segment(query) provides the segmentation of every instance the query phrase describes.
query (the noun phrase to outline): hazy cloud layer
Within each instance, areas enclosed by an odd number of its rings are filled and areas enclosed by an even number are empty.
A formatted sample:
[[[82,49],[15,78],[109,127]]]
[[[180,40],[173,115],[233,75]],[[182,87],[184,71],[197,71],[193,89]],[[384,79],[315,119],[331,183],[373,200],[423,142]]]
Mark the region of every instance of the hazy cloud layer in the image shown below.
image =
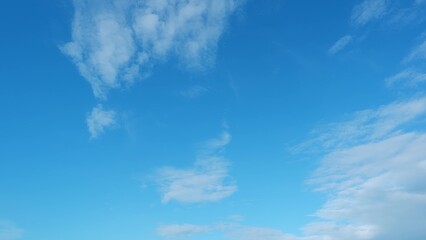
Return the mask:
[[[23,230],[19,228],[12,223],[4,221],[0,221],[0,240],[14,240],[21,239],[23,235]]]
[[[148,74],[150,66],[171,56],[176,56],[185,66],[200,68],[207,66],[213,63],[218,42],[226,26],[229,17],[237,6],[237,0],[148,0],[144,1],[130,0],[108,0],[104,1],[96,0],[74,0],[75,12],[72,28],[72,41],[62,46],[63,52],[71,57],[83,77],[89,81],[97,98],[105,99],[109,90],[130,84],[135,80],[142,78]]]
[[[230,141],[231,137],[229,133],[224,132],[220,138],[209,141],[206,147],[202,152],[192,167],[183,169],[172,167],[165,167],[158,170],[155,176],[155,179],[163,196],[162,198],[163,202],[175,201],[185,203],[213,202],[221,200],[233,194],[237,189],[235,183],[230,179],[228,171],[229,163],[222,155],[223,149]]]

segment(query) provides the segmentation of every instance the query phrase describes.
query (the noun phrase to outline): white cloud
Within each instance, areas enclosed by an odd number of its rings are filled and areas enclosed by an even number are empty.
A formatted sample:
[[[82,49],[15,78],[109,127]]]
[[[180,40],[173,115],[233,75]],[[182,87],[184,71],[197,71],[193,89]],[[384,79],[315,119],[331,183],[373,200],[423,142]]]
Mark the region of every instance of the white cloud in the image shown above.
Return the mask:
[[[176,56],[187,66],[199,68],[209,65],[213,62],[218,42],[223,32],[229,17],[237,6],[237,0],[148,0],[144,1],[130,0],[114,0],[100,1],[74,0],[75,12],[72,28],[72,41],[62,46],[63,52],[72,58],[82,76],[88,80],[92,86],[95,96],[102,99],[107,98],[107,92],[111,89],[130,84],[135,80],[147,74],[149,67],[159,61],[164,61],[171,55]]]
[[[185,224],[183,225],[166,225],[162,226],[157,229],[157,235],[164,238],[188,238],[193,236],[211,231],[211,227],[209,226],[203,226],[197,225]]]
[[[22,238],[23,234],[23,230],[17,227],[13,224],[9,222],[4,221],[0,221],[0,240],[14,240]]]
[[[357,25],[364,25],[373,20],[378,19],[385,15],[387,13],[388,7],[388,0],[363,0],[363,2],[356,6],[353,10],[351,18],[353,22]]]
[[[422,239],[426,237],[426,231],[423,227],[426,223],[426,169],[420,167],[426,156],[424,148],[426,144],[426,133],[406,133],[387,138],[378,142],[367,142],[363,144],[336,150],[327,155],[323,160],[313,180],[321,191],[325,191],[331,196],[326,203],[317,213],[319,217],[337,222],[348,222],[370,226],[377,235],[373,239]],[[415,222],[408,222],[404,219],[416,219]]]
[[[335,54],[339,52],[345,48],[352,40],[352,36],[348,35],[346,35],[338,40],[328,51],[331,54]]]
[[[426,97],[392,103],[375,109],[367,110],[354,114],[352,119],[338,123],[333,123],[322,131],[316,131],[319,135],[312,144],[319,144],[318,139],[325,141],[323,149],[326,153],[320,158],[319,166],[309,181],[317,190],[326,196],[325,204],[314,213],[318,220],[302,227],[302,235],[298,236],[289,234],[276,229],[243,226],[234,224],[217,230],[234,240],[252,240],[256,239],[269,240],[387,240],[414,239],[426,239],[426,180],[426,132],[424,127],[426,108]]]
[[[230,178],[228,173],[229,163],[221,154],[223,149],[229,142],[231,137],[229,133],[225,132],[220,139],[213,140],[207,144],[206,148],[192,167],[186,169],[182,169],[171,167],[165,167],[158,170],[155,177],[157,183],[163,196],[163,202],[176,201],[186,203],[213,202],[221,200],[231,195],[237,190],[237,186]]]
[[[98,105],[98,106],[94,108],[87,118],[87,124],[89,132],[91,136],[91,138],[95,138],[97,137],[105,131],[105,129],[114,126],[116,123],[116,114],[114,111],[110,110],[104,110],[104,108],[100,105]]]
[[[368,141],[375,141],[380,140],[390,135],[394,135],[399,133],[415,119],[426,114],[426,97],[422,97],[406,101],[395,102],[381,107],[375,110],[366,110],[357,112],[351,115],[350,119],[346,122],[332,123],[314,131],[315,137],[305,145],[299,146],[299,149],[305,150],[306,145],[310,147],[315,145],[328,150],[338,147],[348,146]]]
[[[413,126],[425,119],[426,107],[426,98],[417,98],[409,101],[397,102],[372,110],[365,111],[361,114],[355,114],[355,119],[338,124],[334,124],[335,130],[322,139],[336,138],[332,142],[328,141],[329,152],[322,158],[321,163],[310,182],[317,186],[317,190],[325,192],[329,196],[325,205],[317,211],[316,215],[321,218],[336,223],[346,223],[358,226],[358,237],[353,235],[352,239],[360,239],[364,236],[368,239],[385,239],[389,240],[406,239],[421,239],[426,238],[426,231],[423,227],[426,223],[426,169],[422,167],[426,157],[426,133],[421,130],[409,130]],[[415,222],[408,222],[404,219],[416,219]]]
[[[422,82],[426,82],[426,73],[420,72],[417,71],[411,68],[409,68],[400,72],[395,75],[385,79],[386,85],[391,86],[400,83],[411,86],[415,86],[420,83]]]

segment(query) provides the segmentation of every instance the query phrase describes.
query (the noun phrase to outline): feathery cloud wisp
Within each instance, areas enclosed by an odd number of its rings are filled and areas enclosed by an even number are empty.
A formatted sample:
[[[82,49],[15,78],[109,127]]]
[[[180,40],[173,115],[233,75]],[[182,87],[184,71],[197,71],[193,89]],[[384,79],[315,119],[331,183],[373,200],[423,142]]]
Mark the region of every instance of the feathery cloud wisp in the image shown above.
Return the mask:
[[[353,10],[351,18],[353,23],[357,25],[364,25],[373,20],[378,19],[385,15],[388,9],[388,0],[363,0],[363,2],[356,6]]]
[[[185,90],[180,92],[180,95],[188,99],[193,99],[197,98],[201,96],[209,91],[207,88],[197,85],[195,85]]]
[[[426,40],[424,41],[413,49],[409,55],[404,59],[404,62],[410,62],[416,60],[426,60]]]
[[[62,51],[72,59],[83,77],[89,81],[97,98],[105,99],[109,90],[130,84],[136,79],[141,78],[149,72],[149,67],[159,61],[164,61],[171,55],[177,56],[186,66],[199,68],[207,66],[213,62],[217,45],[228,19],[238,4],[237,0],[208,0],[204,1],[190,0],[149,0],[141,2],[136,0],[125,0],[121,1],[113,0],[102,1],[74,0],[75,12],[72,28],[72,41],[61,47]]]
[[[388,86],[391,86],[399,83],[407,85],[414,86],[422,82],[426,82],[426,73],[416,71],[416,70],[410,68],[402,71],[393,76],[390,77],[384,80]]]
[[[328,51],[331,54],[335,54],[344,49],[352,40],[352,36],[348,35],[345,36],[341,38],[336,42],[333,45]]]
[[[176,201],[186,203],[213,202],[223,199],[231,195],[237,190],[237,186],[230,178],[228,173],[229,163],[221,154],[222,149],[230,142],[230,133],[224,132],[220,139],[213,140],[208,143],[201,156],[199,156],[193,167],[185,169],[180,169],[172,167],[165,167],[158,170],[155,177],[157,183],[163,196],[163,202]]]

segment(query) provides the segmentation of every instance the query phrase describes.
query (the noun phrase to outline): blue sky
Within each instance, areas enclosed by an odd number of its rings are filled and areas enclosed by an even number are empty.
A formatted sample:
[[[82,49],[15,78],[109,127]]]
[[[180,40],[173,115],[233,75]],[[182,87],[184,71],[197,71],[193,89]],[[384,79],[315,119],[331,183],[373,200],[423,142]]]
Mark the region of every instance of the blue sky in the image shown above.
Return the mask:
[[[0,10],[0,80],[0,106],[2,110],[0,129],[0,240],[94,240],[216,239],[221,240],[372,240],[426,239],[426,209],[426,70],[426,0],[366,0],[336,1],[252,0],[45,0],[25,2],[17,0],[5,2]]]

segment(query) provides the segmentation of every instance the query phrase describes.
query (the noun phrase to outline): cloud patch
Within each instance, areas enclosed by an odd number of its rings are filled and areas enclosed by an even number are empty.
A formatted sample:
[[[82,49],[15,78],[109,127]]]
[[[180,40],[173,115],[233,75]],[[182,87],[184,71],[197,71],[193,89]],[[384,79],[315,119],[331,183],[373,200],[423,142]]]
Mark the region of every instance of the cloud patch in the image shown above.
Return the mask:
[[[86,121],[91,138],[95,138],[101,135],[106,129],[111,127],[115,125],[116,123],[116,112],[111,110],[105,110],[102,105],[97,105],[99,106],[95,107],[87,117]]]
[[[95,96],[100,99],[106,99],[109,90],[132,84],[136,80],[142,78],[147,75],[152,65],[166,60],[172,56],[176,57],[185,65],[192,68],[203,68],[213,63],[217,46],[230,16],[238,5],[238,0],[149,0],[145,1],[129,0],[108,0],[104,1],[74,0],[75,13],[72,28],[72,40],[61,47],[62,51],[72,59],[83,77],[90,82]]]
[[[183,203],[213,202],[221,200],[233,194],[237,189],[236,185],[229,176],[228,170],[229,166],[229,162],[222,156],[223,149],[229,142],[231,138],[230,133],[224,132],[219,139],[211,140],[198,158],[193,166],[189,168],[183,169],[172,167],[164,167],[158,170],[155,176],[155,180],[162,195],[162,201],[166,203],[171,201],[175,201]]]
[[[338,40],[328,51],[329,53],[334,55],[335,54],[339,52],[345,48],[352,40],[353,39],[352,36],[348,35],[346,35]]]

